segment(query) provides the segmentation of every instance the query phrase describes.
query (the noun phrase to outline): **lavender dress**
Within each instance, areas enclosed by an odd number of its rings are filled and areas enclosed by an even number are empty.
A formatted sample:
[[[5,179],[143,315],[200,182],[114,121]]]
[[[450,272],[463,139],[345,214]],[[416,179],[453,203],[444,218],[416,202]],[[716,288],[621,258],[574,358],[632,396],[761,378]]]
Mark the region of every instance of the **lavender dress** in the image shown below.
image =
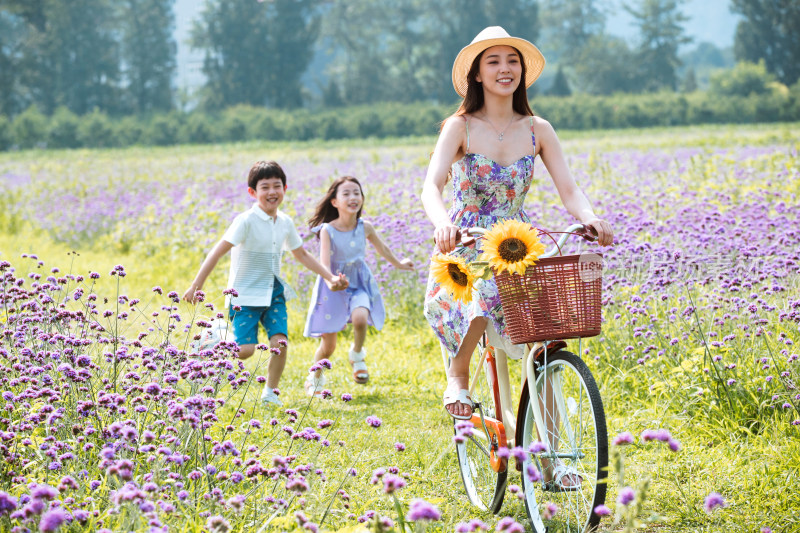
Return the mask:
[[[467,129],[467,152],[462,159],[454,163],[451,170],[453,179],[453,200],[449,215],[454,225],[464,228],[475,227],[489,228],[499,220],[514,219],[530,223],[529,219],[523,208],[525,198],[533,178],[534,155],[526,155],[508,166],[504,166],[483,155],[469,152],[469,137]],[[480,280],[475,283],[472,302],[463,303],[453,298],[429,275],[424,306],[424,314],[442,344],[452,357],[456,354],[472,320],[480,316],[487,317],[490,321],[486,331],[493,346],[503,348],[511,357],[521,357],[521,347],[512,345],[508,339],[497,287],[494,279]],[[480,241],[477,246],[456,249],[450,254],[463,257],[468,263],[478,258]],[[531,116],[531,138],[535,152],[535,139],[533,131],[533,120]]]
[[[348,288],[342,291],[331,291],[319,275],[314,287],[304,332],[304,336],[317,337],[324,333],[334,333],[343,330],[349,321],[352,310],[358,307],[363,307],[369,310],[369,324],[381,330],[385,319],[385,309],[376,280],[364,260],[366,243],[363,221],[359,219],[355,229],[343,233],[327,223],[312,229],[315,233],[325,228],[330,237],[331,245],[330,270],[335,275],[341,272],[347,276],[349,283]]]

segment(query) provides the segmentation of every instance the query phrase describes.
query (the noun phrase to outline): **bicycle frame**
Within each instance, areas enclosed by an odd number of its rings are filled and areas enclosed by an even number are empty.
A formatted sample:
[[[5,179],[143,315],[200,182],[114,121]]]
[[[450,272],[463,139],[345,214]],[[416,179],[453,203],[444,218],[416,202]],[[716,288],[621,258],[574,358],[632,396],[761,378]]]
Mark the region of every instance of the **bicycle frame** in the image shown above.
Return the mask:
[[[481,360],[476,366],[478,370],[471,379],[469,391],[471,397],[483,372],[486,372],[496,408],[496,418],[484,416],[482,408],[475,409],[470,420],[475,428],[482,428],[488,439],[491,466],[495,472],[503,472],[507,467],[507,457],[499,457],[498,450],[515,446],[517,416],[513,408],[507,354],[501,349],[489,345],[485,333],[482,339],[486,346]],[[536,359],[534,355],[541,344],[533,343],[521,361],[521,386],[527,385],[530,399],[540,398],[536,385]],[[543,395],[547,399],[547,386],[549,381],[557,400],[556,413],[565,413],[567,408],[560,393],[561,382],[558,376],[545,376]],[[559,238],[557,244],[540,257],[551,257],[560,251],[569,235],[584,228],[582,224],[575,224],[568,227]],[[531,401],[536,426],[539,436],[548,435],[540,401]],[[544,458],[574,458],[572,454],[559,453],[550,449],[550,443],[545,443],[549,451],[538,455]],[[574,442],[574,434],[567,417],[564,417],[564,428],[568,442]],[[547,347],[550,341],[543,341],[544,349],[541,360],[542,369],[547,367]],[[473,237],[479,237],[487,232],[481,228],[471,228],[467,233]],[[442,353],[446,369],[449,356],[442,345]]]

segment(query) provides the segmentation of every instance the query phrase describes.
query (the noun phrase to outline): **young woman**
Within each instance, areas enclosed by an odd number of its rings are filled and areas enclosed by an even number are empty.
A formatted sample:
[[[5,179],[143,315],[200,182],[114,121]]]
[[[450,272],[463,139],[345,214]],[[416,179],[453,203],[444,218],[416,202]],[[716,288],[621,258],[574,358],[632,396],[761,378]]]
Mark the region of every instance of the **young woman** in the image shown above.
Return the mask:
[[[600,245],[610,245],[614,239],[610,225],[597,216],[570,173],[553,127],[544,119],[534,116],[527,99],[526,91],[541,74],[545,61],[540,51],[531,43],[523,39],[509,36],[503,28],[495,26],[484,29],[457,55],[452,72],[454,87],[463,100],[458,110],[444,122],[427,173],[421,197],[426,213],[435,227],[434,238],[439,252],[456,254],[471,263],[480,253],[477,246],[457,247],[457,237],[461,230],[474,226],[489,228],[498,221],[512,219],[529,222],[522,205],[533,179],[534,158],[539,155],[547,168],[565,207],[578,221],[596,230]],[[443,403],[446,409],[455,419],[471,418],[473,405],[467,391],[470,359],[480,337],[486,331],[491,343],[511,353],[520,350],[508,341],[497,288],[493,279],[477,281],[470,303],[460,303],[441,287],[433,274],[428,279],[424,314],[451,357]],[[554,483],[563,488],[580,484],[580,477],[555,466],[549,473],[561,472]],[[442,197],[443,188],[451,176],[453,180],[453,201],[450,211],[445,207]]]

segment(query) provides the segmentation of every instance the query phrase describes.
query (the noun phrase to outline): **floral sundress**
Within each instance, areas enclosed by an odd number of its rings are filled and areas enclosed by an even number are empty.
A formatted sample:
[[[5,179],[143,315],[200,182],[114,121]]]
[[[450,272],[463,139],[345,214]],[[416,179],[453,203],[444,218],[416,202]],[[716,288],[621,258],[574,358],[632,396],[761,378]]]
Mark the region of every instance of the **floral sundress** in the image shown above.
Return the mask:
[[[499,220],[514,219],[529,223],[529,218],[523,209],[524,201],[533,179],[534,155],[527,155],[507,166],[502,165],[483,155],[469,152],[469,136],[467,128],[467,152],[464,157],[452,165],[453,199],[449,215],[454,225],[464,228],[475,227],[489,228]],[[486,280],[479,280],[475,283],[472,302],[464,303],[454,299],[429,273],[424,306],[424,314],[439,339],[451,357],[455,356],[472,320],[480,316],[489,318],[487,334],[492,345],[502,348],[512,357],[521,356],[522,347],[512,345],[507,337],[504,317],[496,284],[493,278]],[[476,260],[481,252],[479,240],[477,245],[469,247],[458,247],[450,254],[464,258],[467,263]],[[530,122],[531,138],[535,154],[535,140],[532,116]]]

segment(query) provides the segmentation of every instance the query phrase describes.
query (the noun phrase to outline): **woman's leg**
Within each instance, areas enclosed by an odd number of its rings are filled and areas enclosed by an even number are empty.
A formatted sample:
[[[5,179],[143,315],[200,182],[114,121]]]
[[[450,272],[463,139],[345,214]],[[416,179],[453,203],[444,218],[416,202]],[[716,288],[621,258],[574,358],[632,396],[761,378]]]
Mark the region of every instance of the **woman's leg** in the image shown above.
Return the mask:
[[[545,380],[546,400],[541,394],[539,397],[540,409],[544,418],[545,428],[547,432],[546,436],[539,435],[540,440],[546,444],[550,450],[557,451],[558,443],[558,430],[560,421],[559,412],[555,405],[555,398],[553,392],[552,375],[548,374]],[[551,461],[542,457],[543,477],[545,482],[553,481],[554,471],[560,460]],[[582,482],[581,476],[575,474],[564,475],[560,481],[562,487],[567,487],[580,486]]]
[[[486,328],[488,321],[485,317],[477,317],[471,322],[467,332],[462,340],[461,344],[457,353],[451,360],[447,373],[448,385],[454,384],[459,389],[468,389],[469,383],[469,369],[472,355],[478,343]],[[471,416],[471,407],[460,402],[456,402],[447,406],[447,410],[452,414],[458,416]]]

